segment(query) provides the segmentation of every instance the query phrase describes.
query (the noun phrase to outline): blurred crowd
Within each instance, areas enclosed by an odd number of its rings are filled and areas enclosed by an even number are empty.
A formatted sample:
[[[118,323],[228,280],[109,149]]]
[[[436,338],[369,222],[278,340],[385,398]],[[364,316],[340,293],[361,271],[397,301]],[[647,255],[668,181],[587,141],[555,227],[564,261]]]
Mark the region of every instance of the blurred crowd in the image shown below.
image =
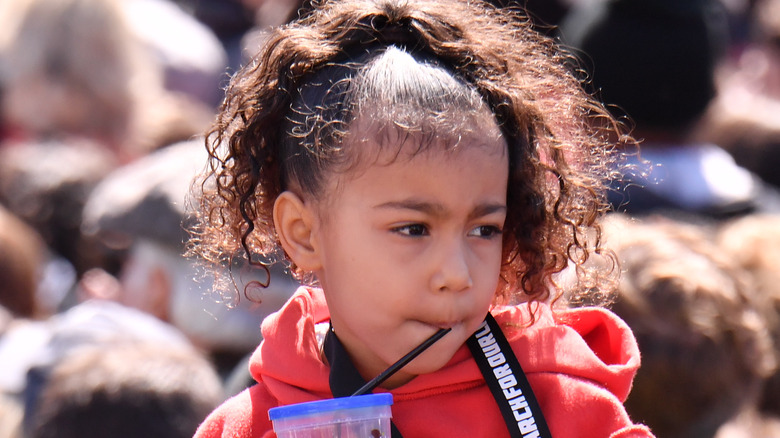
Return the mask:
[[[203,136],[216,112],[229,75],[250,61],[267,28],[287,23],[311,6],[309,0],[15,0],[0,2],[0,438],[87,437],[190,437],[201,420],[224,399],[251,385],[245,361],[260,341],[260,321],[284,303],[298,285],[280,264],[260,271],[238,254],[222,267],[228,275],[211,275],[195,260],[184,257],[193,178],[206,167]],[[577,59],[571,66],[642,143],[639,149],[614,140],[624,158],[610,194],[612,210],[603,223],[603,243],[620,259],[623,276],[612,307],[634,329],[644,361],[625,406],[636,421],[649,425],[659,437],[780,437],[780,171],[780,8],[779,0],[493,0],[499,7],[524,7],[537,29],[560,41]],[[269,289],[247,287],[271,276]],[[214,284],[215,278],[231,278],[231,284]]]

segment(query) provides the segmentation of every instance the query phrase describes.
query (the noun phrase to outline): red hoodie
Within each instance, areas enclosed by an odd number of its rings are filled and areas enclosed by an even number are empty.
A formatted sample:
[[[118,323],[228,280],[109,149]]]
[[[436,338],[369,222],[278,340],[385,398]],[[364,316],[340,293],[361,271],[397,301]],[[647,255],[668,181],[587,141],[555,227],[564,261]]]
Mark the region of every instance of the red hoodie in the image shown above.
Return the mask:
[[[623,406],[639,363],[639,352],[634,338],[626,324],[604,308],[585,308],[552,312],[548,305],[534,304],[536,321],[529,327],[521,327],[531,317],[527,305],[494,309],[492,313],[503,329],[533,389],[554,438],[653,437],[648,427],[632,424]],[[302,287],[280,311],[268,317],[262,324],[264,340],[252,357],[249,370],[259,383],[227,401],[207,418],[196,433],[196,438],[227,437],[234,438],[275,437],[267,411],[273,407],[333,397],[329,385],[329,368],[321,359],[319,342],[315,332],[315,324],[329,320],[322,290]],[[464,345],[442,370],[421,376],[391,391],[395,400],[392,409],[393,421],[405,438],[427,437],[509,437],[508,432],[500,412],[468,348]]]

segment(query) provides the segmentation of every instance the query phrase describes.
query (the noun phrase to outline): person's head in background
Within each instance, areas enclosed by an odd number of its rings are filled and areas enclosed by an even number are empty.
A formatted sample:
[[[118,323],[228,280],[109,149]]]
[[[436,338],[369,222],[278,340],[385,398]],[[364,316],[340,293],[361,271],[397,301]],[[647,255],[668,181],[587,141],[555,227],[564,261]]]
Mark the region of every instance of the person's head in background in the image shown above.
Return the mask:
[[[67,356],[53,368],[41,392],[35,412],[31,414],[30,438],[101,438],[105,437],[190,438],[203,418],[222,400],[221,384],[211,365],[195,350],[140,343],[125,343],[91,348]]]
[[[229,66],[227,49],[216,32],[220,30],[209,26],[211,20],[221,21],[225,18],[221,11],[207,9],[212,5],[221,5],[228,6],[238,1],[190,0],[123,0],[119,2],[131,32],[139,39],[144,47],[151,55],[155,62],[159,63],[163,73],[165,89],[188,98],[191,105],[204,105],[210,116],[223,97],[222,86],[227,79]],[[232,22],[222,23],[234,32],[240,32],[241,28]]]
[[[161,66],[152,58],[137,36],[131,32],[119,0],[24,0],[4,3],[0,6],[0,26],[6,30],[0,36],[0,80],[2,84],[2,122],[23,139],[43,139],[73,136],[89,138],[112,150],[123,161],[130,160],[152,149],[192,135],[206,127],[205,114],[200,114],[193,103],[185,104],[165,91]]]
[[[573,47],[592,81],[592,88],[613,111],[619,117],[627,115],[636,126],[636,137],[647,139],[672,139],[676,141],[684,137],[701,116],[716,92],[714,75],[716,67],[728,49],[729,31],[726,12],[719,0],[603,0],[596,2],[585,2],[573,8],[563,22],[560,30],[564,43]]]
[[[746,272],[708,236],[708,231],[699,225],[674,221],[659,217],[639,221],[620,214],[607,216],[604,226],[605,245],[617,254],[623,273],[613,310],[627,322],[636,336],[642,356],[642,363],[625,406],[632,417],[644,422],[660,437],[712,437],[719,427],[745,410],[754,408],[760,396],[764,379],[776,369],[777,361],[766,321],[763,317],[764,303],[752,287]]]
[[[232,353],[241,356],[252,350],[261,339],[259,327],[264,316],[280,308],[298,285],[289,276],[276,267],[268,273],[239,263],[222,267],[227,283],[214,285],[215,276],[205,273],[197,260],[183,257],[184,245],[187,238],[185,228],[192,220],[186,197],[194,177],[205,165],[207,157],[202,138],[176,144],[154,152],[109,174],[92,192],[85,206],[82,230],[89,238],[116,252],[118,268],[114,271],[106,267],[87,272],[80,284],[81,300],[92,298],[111,299],[153,315],[176,326],[197,345],[210,353]],[[251,287],[256,282],[268,282],[267,274],[273,276],[272,286],[265,289]],[[214,289],[225,291],[224,296],[215,296],[211,293]]]
[[[708,110],[703,123],[698,129],[697,137],[718,144],[730,152],[738,163],[754,172],[767,182],[780,187],[780,174],[776,171],[780,163],[780,0],[760,0],[755,2],[747,21],[746,40],[732,51],[732,56],[719,68],[718,75],[719,94]]]
[[[28,0],[17,2],[8,2],[4,9],[19,8],[23,9],[13,14],[19,20],[15,25],[16,31],[7,40],[4,54],[3,77],[5,92],[2,108],[6,123],[20,127],[36,136],[48,136],[61,132],[92,137],[118,150],[132,134],[133,116],[138,109],[138,88],[155,80],[154,64],[143,59],[143,53],[130,35],[115,1],[108,0]]]
[[[562,40],[580,54],[581,61],[594,90],[617,116],[624,116],[627,124],[634,127],[632,134],[642,142],[640,149],[625,148],[625,160],[635,168],[613,183],[614,191],[609,194],[613,209],[635,215],[653,213],[697,215],[718,219],[759,211],[780,211],[780,194],[747,169],[738,165],[730,154],[717,144],[697,138],[697,129],[717,94],[716,70],[729,48],[729,24],[726,10],[719,0],[604,0],[595,5],[584,5],[573,10],[561,26]]]
[[[717,237],[721,250],[733,256],[739,264],[753,276],[759,294],[769,301],[767,308],[769,313],[775,318],[771,320],[771,329],[777,352],[780,354],[780,216],[774,215],[751,215],[731,221],[722,225],[718,230]],[[765,387],[760,407],[763,411],[780,417],[780,371],[776,371],[768,380]]]
[[[9,311],[14,318],[33,318],[43,316],[38,300],[37,293],[46,255],[46,247],[40,236],[29,226],[6,209],[0,203],[0,306]]]
[[[98,250],[86,240],[80,231],[83,207],[91,191],[116,165],[115,157],[101,145],[85,140],[58,141],[52,140],[45,142],[19,143],[13,147],[0,148],[0,200],[8,209],[38,232],[52,253],[51,273],[59,273],[52,290],[52,301],[60,300],[73,283],[74,279],[91,267],[102,256]]]

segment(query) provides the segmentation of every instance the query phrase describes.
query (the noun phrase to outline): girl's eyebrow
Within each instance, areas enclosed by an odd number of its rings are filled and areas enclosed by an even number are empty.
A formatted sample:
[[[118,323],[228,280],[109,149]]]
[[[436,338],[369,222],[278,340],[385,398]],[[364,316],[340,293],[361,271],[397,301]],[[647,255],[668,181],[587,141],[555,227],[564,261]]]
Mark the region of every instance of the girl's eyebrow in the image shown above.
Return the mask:
[[[410,200],[393,201],[382,203],[373,207],[377,209],[400,209],[417,211],[431,216],[442,217],[448,215],[448,209],[441,204],[409,199]],[[501,203],[486,203],[477,205],[468,215],[469,220],[486,216],[491,214],[506,212],[507,208],[505,204]]]
[[[507,205],[501,203],[494,204],[491,203],[487,204],[480,204],[469,214],[468,219],[471,220],[478,218],[484,217],[492,214],[501,213],[506,213],[507,209]]]

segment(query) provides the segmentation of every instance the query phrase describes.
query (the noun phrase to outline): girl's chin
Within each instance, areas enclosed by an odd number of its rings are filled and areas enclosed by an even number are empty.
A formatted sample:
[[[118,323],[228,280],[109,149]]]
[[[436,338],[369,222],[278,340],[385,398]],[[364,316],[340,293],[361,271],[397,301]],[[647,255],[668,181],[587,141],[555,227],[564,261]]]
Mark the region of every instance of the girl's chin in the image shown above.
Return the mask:
[[[454,338],[447,338],[454,333],[450,332],[431,346],[408,364],[403,370],[417,374],[423,374],[437,371],[447,364],[459,349],[462,343],[456,343]]]
[[[447,361],[433,360],[426,360],[421,357],[419,357],[407,365],[385,381],[381,386],[382,388],[390,390],[401,386],[409,382],[420,375],[435,373],[446,365]]]
[[[452,327],[452,331],[436,342],[392,376],[385,381],[381,386],[386,389],[394,389],[410,381],[419,375],[437,372],[448,364],[465,342],[465,339],[461,340],[462,336],[461,331],[465,330],[464,325]],[[398,360],[418,345],[411,345],[408,350],[401,354],[396,360]],[[433,329],[430,334],[426,335],[423,339],[424,340],[437,331]]]
[[[451,360],[452,356],[445,357],[440,355],[422,355],[410,363],[402,370],[407,374],[415,376],[420,375],[433,373],[438,371],[441,369]]]

